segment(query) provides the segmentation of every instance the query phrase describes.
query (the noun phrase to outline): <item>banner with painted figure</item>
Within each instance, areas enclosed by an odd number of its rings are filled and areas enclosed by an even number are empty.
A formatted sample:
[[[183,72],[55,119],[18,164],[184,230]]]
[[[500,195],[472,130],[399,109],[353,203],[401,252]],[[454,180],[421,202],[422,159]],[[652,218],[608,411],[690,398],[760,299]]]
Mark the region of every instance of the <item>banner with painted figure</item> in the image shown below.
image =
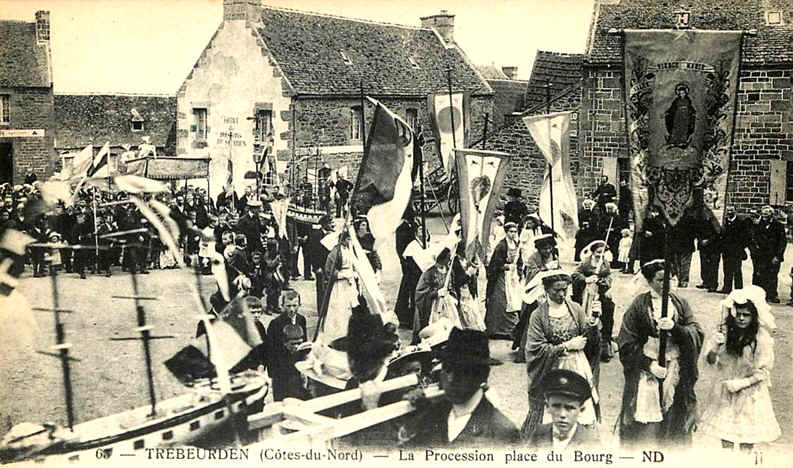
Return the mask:
[[[524,122],[528,128],[533,139],[548,163],[551,167],[551,171],[546,170],[540,195],[539,212],[540,218],[544,220],[553,220],[553,228],[563,243],[575,237],[578,227],[577,199],[571,173],[569,155],[569,131],[571,112],[560,112],[543,115],[524,117]],[[553,210],[551,210],[551,175],[553,183]]]
[[[428,106],[431,124],[435,140],[436,150],[447,173],[451,174],[454,169],[455,159],[454,148],[465,148],[470,125],[470,95],[466,93],[451,93],[451,99],[449,93],[440,92],[428,95]]]
[[[480,264],[485,264],[489,248],[490,232],[491,224],[511,156],[510,154],[501,152],[470,149],[457,149],[456,154],[456,165],[459,184],[462,231],[466,260],[473,261],[478,257]]]
[[[694,201],[694,190],[726,192],[727,176],[731,153],[736,88],[738,83],[742,33],[737,31],[653,30],[625,30],[624,70],[631,170],[631,185],[637,229],[641,229],[643,219],[649,203],[657,206],[671,225],[675,225]]]

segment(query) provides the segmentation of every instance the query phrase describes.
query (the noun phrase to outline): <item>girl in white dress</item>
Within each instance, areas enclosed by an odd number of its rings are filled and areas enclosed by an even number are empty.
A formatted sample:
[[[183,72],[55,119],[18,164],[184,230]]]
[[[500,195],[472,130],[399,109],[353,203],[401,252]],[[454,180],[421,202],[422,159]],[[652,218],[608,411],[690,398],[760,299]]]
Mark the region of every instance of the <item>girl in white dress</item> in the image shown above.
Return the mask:
[[[770,375],[774,363],[773,340],[769,332],[775,328],[774,318],[766,301],[764,290],[756,285],[732,291],[722,303],[722,320],[717,331],[706,345],[705,363],[715,367],[718,373],[717,380],[705,404],[699,427],[705,433],[721,439],[723,448],[751,451],[755,444],[772,442],[782,434],[775,416],[769,391],[771,386]]]

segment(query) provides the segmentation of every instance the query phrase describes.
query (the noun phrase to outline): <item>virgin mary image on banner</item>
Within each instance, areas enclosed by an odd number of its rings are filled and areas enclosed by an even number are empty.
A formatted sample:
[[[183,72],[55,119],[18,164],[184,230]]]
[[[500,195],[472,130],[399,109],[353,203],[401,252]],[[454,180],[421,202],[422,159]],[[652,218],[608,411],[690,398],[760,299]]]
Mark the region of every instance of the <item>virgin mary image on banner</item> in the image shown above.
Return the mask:
[[[634,203],[637,229],[641,230],[644,215],[650,202],[658,209],[673,227],[694,203],[694,191],[716,191],[723,194],[726,189],[726,174],[729,166],[734,107],[740,59],[741,31],[653,30],[624,30],[624,56],[627,117],[631,162],[631,189]]]
[[[694,132],[696,119],[696,111],[689,96],[689,86],[685,83],[678,83],[675,88],[676,97],[665,114],[665,119],[667,134],[666,141],[668,145],[684,149],[690,144],[692,136]]]

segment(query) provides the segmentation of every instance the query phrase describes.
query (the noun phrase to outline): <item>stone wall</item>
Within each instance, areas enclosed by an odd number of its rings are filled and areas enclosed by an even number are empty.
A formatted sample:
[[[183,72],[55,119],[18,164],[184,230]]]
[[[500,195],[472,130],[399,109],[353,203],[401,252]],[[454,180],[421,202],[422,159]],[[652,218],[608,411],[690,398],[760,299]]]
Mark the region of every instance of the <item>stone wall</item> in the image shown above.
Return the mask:
[[[55,127],[53,89],[49,88],[0,88],[0,94],[9,94],[10,120],[7,125],[0,125],[0,129],[5,130],[38,129],[44,129],[44,137],[22,137],[8,138],[0,137],[0,143],[12,143],[13,173],[13,184],[21,184],[28,172],[34,172],[40,180],[45,179],[52,174],[55,166],[56,155],[54,149],[54,139]]]
[[[737,97],[737,111],[727,194],[728,199],[741,212],[767,204],[782,205],[786,200],[772,200],[769,195],[771,191],[771,160],[793,161],[793,88],[791,84],[793,68],[755,68],[742,70]],[[622,72],[615,67],[607,68],[585,67],[584,87],[582,97],[582,110],[579,117],[580,133],[583,144],[580,156],[583,166],[579,176],[587,190],[594,188],[605,157],[624,158],[628,156],[624,109],[624,94],[622,88]]]
[[[488,137],[486,148],[490,150],[503,151],[513,155],[508,170],[502,195],[506,193],[507,188],[514,187],[521,189],[524,197],[530,206],[537,204],[539,197],[547,164],[539,149],[534,142],[521,118],[511,124],[498,130]],[[570,138],[569,147],[571,171],[577,192],[581,195],[581,190],[579,173],[581,169],[579,152],[578,123],[577,118],[570,123]],[[577,110],[580,104],[581,94],[580,88],[571,88],[567,93],[552,100],[551,111],[555,112],[571,110]],[[543,109],[536,114],[545,113]],[[579,117],[577,112],[574,116]]]
[[[738,112],[736,119],[731,168],[728,189],[730,201],[741,211],[755,208],[768,203],[776,205],[784,204],[786,200],[771,200],[769,196],[771,187],[770,160],[780,160],[793,161],[793,88],[790,81],[793,76],[793,66],[783,69],[750,69],[742,70],[738,98]]]
[[[244,178],[245,172],[256,169],[253,160],[255,122],[253,118],[257,108],[271,109],[275,151],[287,150],[289,135],[289,113],[291,99],[287,95],[279,69],[270,61],[266,47],[256,31],[245,21],[225,21],[220,26],[180,89],[177,95],[177,155],[198,156],[211,156],[210,171],[210,192],[213,197],[219,193],[226,180],[227,161],[230,156],[234,166],[233,184],[240,194],[245,186],[254,182]],[[207,108],[207,140],[197,138],[193,108]]]
[[[350,140],[351,109],[361,107],[360,99],[342,98],[298,98],[294,100],[297,125],[295,146],[297,155],[314,154],[319,147],[321,154],[321,163],[327,163],[332,170],[345,166],[348,168],[348,176],[351,181],[355,180],[363,151],[362,140]],[[417,118],[426,136],[432,135],[426,99],[407,98],[378,98],[387,107],[405,120],[409,109],[416,109]],[[467,145],[481,138],[484,127],[484,113],[492,113],[493,104],[492,97],[472,97],[470,126]],[[434,143],[426,143],[423,148],[424,159],[428,166],[426,170],[431,171],[441,165]],[[375,107],[367,101],[364,114],[367,138],[370,129]],[[312,172],[317,163],[313,157],[298,166],[298,174],[305,174],[305,163]],[[291,159],[291,151],[281,151],[278,155],[280,159],[285,161]],[[290,138],[287,133],[282,138]],[[286,114],[283,118],[292,118]],[[287,142],[291,147],[291,139]]]

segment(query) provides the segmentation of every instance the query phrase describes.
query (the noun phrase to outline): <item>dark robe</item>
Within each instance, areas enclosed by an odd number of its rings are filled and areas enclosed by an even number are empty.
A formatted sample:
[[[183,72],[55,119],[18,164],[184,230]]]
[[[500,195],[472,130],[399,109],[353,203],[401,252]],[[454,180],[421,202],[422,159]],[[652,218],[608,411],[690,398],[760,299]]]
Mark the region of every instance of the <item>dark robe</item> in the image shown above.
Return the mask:
[[[460,434],[452,441],[448,442],[448,417],[452,407],[452,403],[445,399],[431,406],[422,413],[418,414],[415,422],[416,432],[406,445],[410,447],[421,448],[483,448],[502,447],[516,443],[519,437],[518,431],[514,424],[485,397],[484,395]]]
[[[664,258],[664,238],[666,230],[663,221],[662,216],[659,215],[653,218],[649,217],[645,218],[642,228],[641,234],[640,255],[640,262],[642,265],[647,262],[656,259]],[[647,233],[652,233],[648,238]]]
[[[279,401],[287,397],[302,399],[309,398],[308,393],[303,385],[302,376],[295,367],[295,363],[305,358],[307,351],[302,351],[292,354],[287,350],[285,343],[284,327],[291,322],[286,313],[283,313],[270,322],[267,330],[269,363],[269,373],[272,380],[274,401]],[[303,341],[307,340],[306,318],[298,313],[296,317],[295,324],[303,330]]]
[[[694,389],[698,376],[697,360],[701,350],[704,335],[700,326],[696,321],[688,303],[674,293],[669,294],[670,308],[674,306],[677,310],[675,317],[675,326],[668,335],[677,345],[680,351],[679,361],[680,369],[679,383],[675,391],[673,403],[662,422],[658,423],[657,440],[643,441],[637,439],[636,435],[642,432],[640,428],[644,425],[635,421],[634,416],[636,408],[638,381],[642,370],[649,370],[652,360],[644,355],[643,348],[650,336],[658,337],[657,328],[650,314],[652,307],[651,293],[647,292],[636,297],[623,316],[622,326],[617,339],[624,377],[624,386],[621,411],[618,420],[619,437],[624,442],[674,443],[672,444],[690,443],[696,417],[696,397]]]
[[[413,329],[414,341],[416,341],[420,330],[427,326],[429,321],[433,305],[438,296],[438,292],[443,286],[444,278],[438,270],[437,265],[434,265],[421,274],[414,295],[414,301],[417,312],[418,323],[413,323]]]
[[[486,304],[486,312],[485,319],[488,335],[492,337],[499,337],[503,335],[507,338],[511,338],[519,319],[519,310],[508,310],[507,289],[510,285],[506,282],[506,271],[505,266],[509,263],[513,264],[517,271],[521,272],[523,268],[519,247],[516,251],[517,258],[512,262],[508,262],[508,253],[507,238],[500,241],[494,250],[486,269],[487,277]]]

